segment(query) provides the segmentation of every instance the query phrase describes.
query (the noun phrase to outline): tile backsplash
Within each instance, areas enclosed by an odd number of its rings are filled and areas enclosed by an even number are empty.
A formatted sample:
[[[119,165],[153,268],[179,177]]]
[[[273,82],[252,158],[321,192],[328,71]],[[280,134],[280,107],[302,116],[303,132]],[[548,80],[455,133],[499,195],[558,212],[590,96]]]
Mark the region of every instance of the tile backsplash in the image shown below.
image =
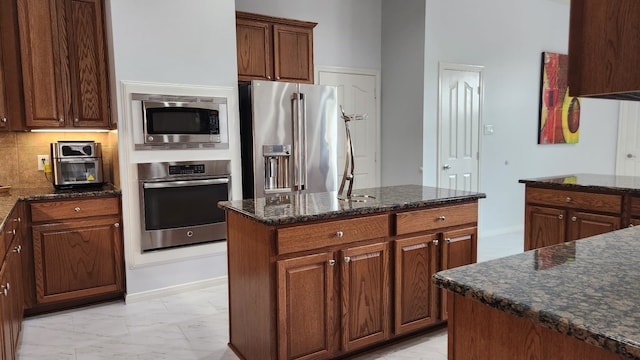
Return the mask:
[[[52,187],[51,174],[47,174],[48,180],[43,171],[38,171],[37,155],[50,155],[50,143],[62,140],[79,140],[83,141],[92,140],[101,143],[103,159],[103,170],[105,182],[113,182],[118,179],[117,162],[117,130],[106,133],[72,132],[53,133],[11,132],[0,132],[0,186],[10,185],[15,188],[31,188]]]

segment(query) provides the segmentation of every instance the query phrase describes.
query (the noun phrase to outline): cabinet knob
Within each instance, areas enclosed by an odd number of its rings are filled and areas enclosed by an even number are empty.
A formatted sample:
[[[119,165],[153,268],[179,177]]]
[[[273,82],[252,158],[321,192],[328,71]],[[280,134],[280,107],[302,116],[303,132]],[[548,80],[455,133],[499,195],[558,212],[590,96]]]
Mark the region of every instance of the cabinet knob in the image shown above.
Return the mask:
[[[19,254],[20,252],[21,254],[21,245],[19,245],[15,247],[14,248],[12,251]]]
[[[9,284],[8,282],[5,286],[5,284],[0,285],[0,290],[1,288],[2,293],[4,296],[8,296]]]
[[[267,78],[269,80],[271,80],[271,76],[268,75]]]
[[[439,240],[437,239],[433,241],[433,243],[436,247],[439,243]]]
[[[8,121],[6,117],[2,117],[1,119],[0,117],[0,122],[4,123],[8,123],[6,122]]]
[[[119,228],[120,224],[118,223],[116,223],[115,222],[114,227]]]
[[[336,262],[334,259],[332,259],[328,261],[328,263],[330,266],[334,266]]]
[[[629,224],[628,227],[634,227],[634,226],[633,222],[632,224]]]
[[[12,235],[16,235],[16,230],[14,229],[12,229]]]
[[[444,216],[439,216],[437,220],[441,221],[445,221],[446,219],[446,217]]]
[[[281,79],[278,75],[276,78],[276,80],[280,80]]]
[[[451,241],[451,238],[445,238],[445,242],[448,243],[452,242]]]
[[[79,120],[76,116],[76,118],[74,118],[74,122],[77,123],[79,122]]]
[[[345,255],[344,260],[345,263],[349,263],[351,260],[352,259],[348,256],[346,256]]]
[[[561,213],[559,216],[558,214],[558,219],[561,219],[561,221],[564,217]]]
[[[345,234],[341,231],[338,231],[336,234],[336,235],[338,238],[342,238],[344,235]]]
[[[575,216],[574,215],[571,219],[571,221],[575,222],[576,220],[577,222],[577,217]]]
[[[570,197],[566,197],[565,201],[568,203],[570,203],[572,200],[572,198]]]
[[[80,212],[81,211],[80,207],[75,207],[74,210],[76,212]]]
[[[60,118],[58,121],[61,123],[64,123],[64,118]]]

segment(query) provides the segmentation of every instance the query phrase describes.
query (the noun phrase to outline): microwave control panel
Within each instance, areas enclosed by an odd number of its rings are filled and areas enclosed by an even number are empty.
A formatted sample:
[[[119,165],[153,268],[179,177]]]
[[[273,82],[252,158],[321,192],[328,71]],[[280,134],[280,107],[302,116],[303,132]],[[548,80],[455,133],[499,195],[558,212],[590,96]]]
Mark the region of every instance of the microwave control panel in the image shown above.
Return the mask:
[[[169,175],[183,175],[204,174],[205,172],[205,164],[194,164],[192,165],[169,165]]]

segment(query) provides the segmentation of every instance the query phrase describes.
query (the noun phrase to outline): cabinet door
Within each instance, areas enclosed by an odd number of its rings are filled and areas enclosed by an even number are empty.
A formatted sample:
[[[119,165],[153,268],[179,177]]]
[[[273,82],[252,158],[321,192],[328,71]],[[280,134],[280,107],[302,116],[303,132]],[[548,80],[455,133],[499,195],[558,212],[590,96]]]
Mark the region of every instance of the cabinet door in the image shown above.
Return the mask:
[[[395,278],[394,298],[395,312],[394,334],[398,335],[418,329],[437,322],[437,289],[432,283],[432,277],[437,269],[437,250],[434,241],[438,238],[436,234],[428,235],[395,240],[395,260],[394,264]]]
[[[328,358],[335,349],[336,317],[336,310],[334,302],[335,291],[334,286],[335,260],[332,252],[277,261],[277,307],[278,351],[280,360],[320,358]]]
[[[18,342],[21,329],[24,308],[23,305],[23,284],[24,282],[21,275],[22,259],[21,249],[22,247],[20,238],[16,237],[10,251],[7,256],[7,269],[10,282],[10,287],[8,291],[8,295],[10,304],[11,326],[11,331],[13,352],[16,353],[18,348]]]
[[[65,34],[60,34],[58,26],[60,8],[57,5],[56,0],[18,0],[18,6],[21,56],[22,61],[23,87],[25,106],[25,123],[27,127],[59,127],[64,126],[66,112],[64,100],[66,94],[70,93],[66,74],[62,72],[65,55],[61,53],[60,39]]]
[[[73,127],[109,128],[108,83],[102,8],[102,0],[67,0],[66,5],[67,32],[69,47],[69,71],[71,90]]]
[[[388,242],[349,248],[341,251],[339,260],[342,265],[341,297],[342,301],[342,342],[343,350],[348,351],[388,339],[390,331],[390,303],[389,299],[390,281]]]
[[[2,326],[1,330],[2,336],[2,359],[10,360],[15,358],[14,355],[12,329],[13,329],[12,322],[13,318],[12,313],[12,304],[7,285],[10,289],[11,283],[9,270],[7,262],[3,262],[0,271],[0,319]]]
[[[236,25],[237,56],[238,68],[238,76],[239,80],[244,81],[255,79],[271,80],[273,76],[273,66],[271,25],[267,23],[251,20],[236,18]]]
[[[313,29],[277,24],[273,24],[273,31],[274,57],[274,71],[276,80],[280,81],[284,81],[308,83],[313,83]]]
[[[566,211],[562,209],[527,205],[525,211],[525,251],[529,250],[562,243],[566,238]]]
[[[450,231],[442,234],[443,243],[442,246],[442,255],[441,270],[445,270],[477,262],[477,227],[468,228]],[[440,319],[444,321],[448,319],[447,304],[447,291],[441,290],[441,313]]]
[[[4,131],[9,130],[8,122],[7,118],[8,116],[7,112],[6,95],[4,75],[4,69],[3,56],[4,50],[2,46],[2,39],[0,39],[0,131]]]
[[[36,289],[36,299],[38,304],[67,300],[80,299],[88,296],[119,292],[123,290],[122,240],[117,217],[93,220],[82,220],[65,223],[56,223],[48,225],[38,225],[32,227],[33,249]]]
[[[569,211],[569,230],[567,240],[568,241],[576,240],[596,235],[613,231],[620,229],[621,219],[618,217],[605,215],[595,214],[587,212],[573,211]]]

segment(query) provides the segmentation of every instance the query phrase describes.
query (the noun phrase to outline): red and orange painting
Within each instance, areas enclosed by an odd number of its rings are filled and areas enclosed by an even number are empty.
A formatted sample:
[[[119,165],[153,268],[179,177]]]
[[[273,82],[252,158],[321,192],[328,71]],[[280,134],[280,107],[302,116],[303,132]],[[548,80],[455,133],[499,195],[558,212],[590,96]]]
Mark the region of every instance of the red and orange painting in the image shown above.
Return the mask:
[[[570,97],[567,81],[568,71],[568,55],[549,52],[542,52],[542,68],[540,114],[538,145],[540,144],[578,143],[579,137],[580,111],[580,97]]]

